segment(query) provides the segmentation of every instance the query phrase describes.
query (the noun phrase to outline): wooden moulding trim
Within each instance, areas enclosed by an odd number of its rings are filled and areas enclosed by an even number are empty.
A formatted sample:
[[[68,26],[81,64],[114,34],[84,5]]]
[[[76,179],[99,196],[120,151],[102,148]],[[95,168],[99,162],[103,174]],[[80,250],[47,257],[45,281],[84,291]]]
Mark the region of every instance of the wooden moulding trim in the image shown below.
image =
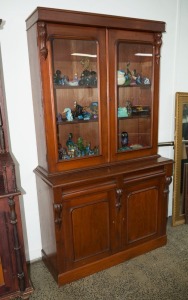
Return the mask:
[[[47,177],[50,181],[50,178],[58,177],[63,175],[67,176],[67,174],[71,174],[71,175],[79,172],[79,174],[87,172],[102,171],[108,169],[113,173],[116,168],[120,167],[120,168],[124,167],[123,172],[124,173],[126,172],[127,166],[130,166],[135,168],[133,169],[138,171],[138,170],[143,168],[143,164],[146,169],[153,167],[158,167],[162,165],[168,165],[174,162],[173,161],[172,159],[164,158],[157,154],[150,157],[143,157],[131,160],[126,160],[118,162],[112,162],[98,166],[82,168],[78,170],[78,169],[74,170],[70,170],[59,172],[50,173],[50,172],[39,165],[34,169],[34,173],[43,177]],[[143,159],[144,159],[144,163],[143,163]]]
[[[2,198],[6,198],[14,196],[18,196],[22,194],[21,193],[18,189],[16,192],[12,193],[8,193],[0,194],[0,200]]]
[[[120,16],[109,15],[93,13],[74,11],[67,10],[57,9],[42,7],[37,7],[36,10],[26,19],[27,30],[35,23],[38,21],[69,24],[76,24],[88,26],[104,27],[120,29],[134,30],[154,32],[165,32],[165,22],[160,21],[156,21],[143,19],[131,18]]]

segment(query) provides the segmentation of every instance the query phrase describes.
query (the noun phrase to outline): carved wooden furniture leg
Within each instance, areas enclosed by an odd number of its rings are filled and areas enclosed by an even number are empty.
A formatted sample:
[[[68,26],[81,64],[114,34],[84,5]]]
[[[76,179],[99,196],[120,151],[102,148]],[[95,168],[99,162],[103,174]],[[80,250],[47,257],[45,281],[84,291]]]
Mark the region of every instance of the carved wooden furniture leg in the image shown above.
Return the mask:
[[[12,224],[13,228],[14,244],[14,248],[16,257],[17,267],[18,274],[17,274],[19,282],[20,291],[23,292],[25,289],[25,284],[24,273],[22,263],[22,261],[20,249],[21,249],[19,241],[17,226],[17,218],[15,210],[15,205],[14,196],[10,196],[8,202],[10,209],[10,223]]]

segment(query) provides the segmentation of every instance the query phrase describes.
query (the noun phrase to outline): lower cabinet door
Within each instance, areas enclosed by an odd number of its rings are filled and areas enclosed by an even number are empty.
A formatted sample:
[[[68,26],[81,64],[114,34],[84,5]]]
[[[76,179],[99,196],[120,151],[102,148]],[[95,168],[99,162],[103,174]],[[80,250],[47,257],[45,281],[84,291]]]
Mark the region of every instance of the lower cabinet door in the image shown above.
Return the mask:
[[[1,259],[0,257],[0,288],[4,283],[4,278],[2,266]]]
[[[0,256],[0,297],[1,295],[1,294],[4,290],[5,292],[5,281],[4,276],[2,263],[1,258]]]
[[[63,216],[64,224],[66,224],[66,229],[64,226],[64,244],[65,248],[67,269],[74,267],[78,267],[82,265],[99,259],[107,256],[111,254],[111,239],[113,228],[111,228],[111,222],[113,211],[112,212],[113,192],[102,192],[97,194],[89,194],[74,198],[64,202]]]
[[[152,179],[147,179],[140,181],[134,182],[134,184],[125,184],[125,194],[123,210],[124,227],[122,229],[122,243],[123,247],[130,246],[134,243],[143,243],[143,241],[155,238],[158,235],[160,235],[161,229],[166,221],[163,216],[165,216],[164,211],[166,208],[166,203],[164,203],[164,176],[160,176]]]
[[[8,236],[11,236],[8,224],[9,224],[9,221],[8,216],[6,212],[0,212],[0,240],[4,242],[0,242],[0,296],[12,292],[18,288],[18,286],[16,286],[16,271],[14,270],[14,266],[12,260],[11,249],[15,249],[13,248],[12,239]]]

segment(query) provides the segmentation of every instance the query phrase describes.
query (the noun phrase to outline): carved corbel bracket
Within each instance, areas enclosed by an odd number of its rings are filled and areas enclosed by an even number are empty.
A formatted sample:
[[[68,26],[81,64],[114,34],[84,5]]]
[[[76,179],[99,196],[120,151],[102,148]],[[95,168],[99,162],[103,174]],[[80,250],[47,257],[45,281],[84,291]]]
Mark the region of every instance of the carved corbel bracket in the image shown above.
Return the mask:
[[[160,50],[162,43],[162,33],[155,33],[154,37],[155,45],[155,55],[156,63],[159,64],[160,58]]]
[[[168,199],[169,191],[169,187],[172,181],[172,177],[166,177],[165,187],[164,192],[165,198]]]
[[[62,219],[62,213],[63,205],[61,204],[54,204],[55,218],[55,224],[59,225],[59,229],[61,227]]]
[[[40,42],[39,46],[41,58],[45,60],[47,58],[48,52],[46,45],[46,39],[47,35],[46,26],[45,22],[39,22],[38,24],[38,28],[39,44]]]
[[[121,201],[122,197],[123,191],[122,189],[117,189],[116,192],[116,207],[119,211],[122,205]]]

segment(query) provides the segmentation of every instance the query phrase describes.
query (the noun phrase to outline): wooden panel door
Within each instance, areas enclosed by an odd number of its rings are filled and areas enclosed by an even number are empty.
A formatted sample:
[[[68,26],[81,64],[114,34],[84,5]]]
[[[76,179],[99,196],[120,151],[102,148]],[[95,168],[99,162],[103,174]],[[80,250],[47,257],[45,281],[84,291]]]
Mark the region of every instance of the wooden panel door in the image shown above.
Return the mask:
[[[88,194],[81,197],[77,197],[70,200],[63,204],[64,210],[64,214],[63,219],[66,225],[64,243],[65,241],[65,250],[67,258],[66,261],[66,268],[70,269],[73,267],[78,267],[84,264],[92,262],[110,255],[111,251],[111,240],[113,229],[111,226],[111,221],[113,212],[112,207],[113,199],[111,190],[108,192],[103,192],[96,194]]]
[[[127,220],[122,224],[126,225],[122,228],[122,247],[126,247],[132,244],[136,244],[156,238],[162,231],[163,226],[166,221],[164,210],[166,209],[166,205],[164,197],[164,176],[156,176],[155,178],[145,179],[135,182],[127,187],[126,186],[124,191],[125,195],[125,200],[123,208],[123,217]]]

